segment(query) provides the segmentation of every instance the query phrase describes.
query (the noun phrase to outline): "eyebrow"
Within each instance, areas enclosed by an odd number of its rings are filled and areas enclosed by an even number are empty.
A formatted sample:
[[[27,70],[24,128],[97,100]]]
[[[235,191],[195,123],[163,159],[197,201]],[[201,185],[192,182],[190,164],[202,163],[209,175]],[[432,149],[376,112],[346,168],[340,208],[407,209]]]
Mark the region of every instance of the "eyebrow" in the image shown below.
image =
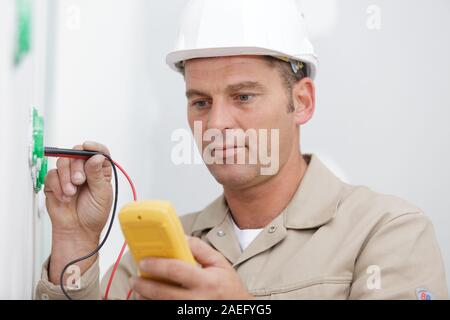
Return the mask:
[[[229,85],[226,89],[227,92],[232,92],[239,91],[244,89],[257,90],[264,90],[265,88],[262,84],[258,82],[248,81],[247,82],[243,82],[231,85]]]
[[[224,90],[229,93],[239,91],[244,89],[255,90],[260,90],[264,92],[265,88],[261,83],[252,81],[245,81],[247,82],[242,82],[230,85]],[[193,89],[191,89],[186,92],[186,96],[188,99],[194,96],[208,96],[210,95],[199,90]]]

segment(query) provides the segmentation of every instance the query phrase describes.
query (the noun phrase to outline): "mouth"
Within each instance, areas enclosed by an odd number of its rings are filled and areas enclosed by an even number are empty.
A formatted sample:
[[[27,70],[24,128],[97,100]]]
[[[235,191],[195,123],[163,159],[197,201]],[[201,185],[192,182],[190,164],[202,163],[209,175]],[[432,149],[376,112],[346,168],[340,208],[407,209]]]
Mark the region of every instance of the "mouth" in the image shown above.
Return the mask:
[[[212,150],[212,156],[216,157],[216,152],[224,158],[234,157],[237,153],[248,148],[245,146],[239,146],[233,145],[235,146],[229,146],[219,147]]]

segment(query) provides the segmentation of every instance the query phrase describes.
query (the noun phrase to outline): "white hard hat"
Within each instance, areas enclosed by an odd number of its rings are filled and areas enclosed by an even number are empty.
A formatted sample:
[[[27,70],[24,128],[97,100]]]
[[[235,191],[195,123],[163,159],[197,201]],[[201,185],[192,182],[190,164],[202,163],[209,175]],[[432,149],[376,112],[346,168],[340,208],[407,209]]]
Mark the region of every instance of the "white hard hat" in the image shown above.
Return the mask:
[[[307,36],[305,19],[295,0],[190,0],[187,5],[182,16],[180,29],[174,51],[167,55],[166,62],[172,69],[180,71],[180,63],[190,59],[199,58],[244,55],[265,55],[277,57],[287,60],[303,62],[306,67],[307,75],[314,79],[317,69],[318,62],[312,45]]]

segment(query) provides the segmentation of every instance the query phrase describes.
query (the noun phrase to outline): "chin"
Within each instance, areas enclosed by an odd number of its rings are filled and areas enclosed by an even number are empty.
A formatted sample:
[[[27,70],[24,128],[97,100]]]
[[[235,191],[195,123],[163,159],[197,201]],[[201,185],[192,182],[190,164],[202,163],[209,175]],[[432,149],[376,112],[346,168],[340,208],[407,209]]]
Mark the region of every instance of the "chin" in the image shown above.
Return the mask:
[[[216,180],[219,183],[225,187],[238,187],[248,185],[250,184],[259,177],[259,168],[255,166],[247,165],[225,165],[216,165],[208,166],[209,170]]]

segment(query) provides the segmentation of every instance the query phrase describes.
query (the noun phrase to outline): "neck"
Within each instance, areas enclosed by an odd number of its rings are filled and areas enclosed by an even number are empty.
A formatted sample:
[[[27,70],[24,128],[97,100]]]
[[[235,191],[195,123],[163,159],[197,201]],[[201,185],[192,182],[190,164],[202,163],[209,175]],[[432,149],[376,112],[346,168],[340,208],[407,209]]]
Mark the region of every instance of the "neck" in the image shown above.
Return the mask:
[[[307,164],[300,152],[294,153],[276,175],[260,184],[243,189],[231,189],[224,187],[224,194],[232,214],[234,220],[238,227],[242,229],[252,229],[263,228],[276,218],[286,207],[292,198],[298,188],[307,168]]]

